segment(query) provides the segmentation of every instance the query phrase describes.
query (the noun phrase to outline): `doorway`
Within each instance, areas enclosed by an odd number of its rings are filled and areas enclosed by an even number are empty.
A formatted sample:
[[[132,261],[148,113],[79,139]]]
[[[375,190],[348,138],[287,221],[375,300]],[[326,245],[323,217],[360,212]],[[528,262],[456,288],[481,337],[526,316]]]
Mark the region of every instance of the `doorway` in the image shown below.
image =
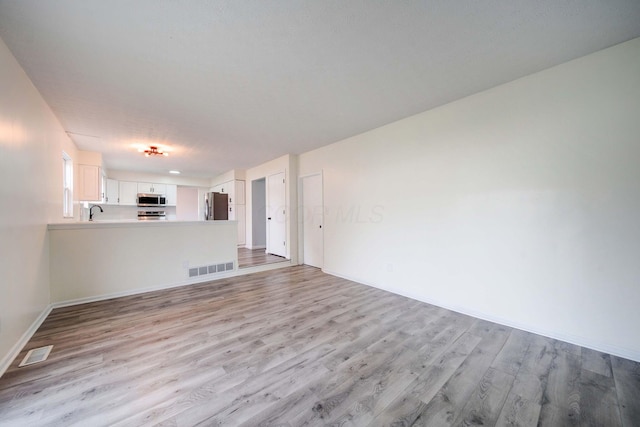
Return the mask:
[[[288,261],[284,256],[278,256],[267,252],[267,185],[267,178],[265,177],[251,181],[251,214],[250,219],[252,228],[251,235],[251,246],[238,249],[238,260],[239,268],[244,268]]]
[[[267,177],[267,245],[266,252],[275,255],[286,257],[286,198],[285,175],[284,171]]]
[[[251,182],[252,217],[252,240],[251,249],[266,249],[266,238],[267,234],[266,227],[266,178],[261,178]]]
[[[322,174],[317,174],[301,178],[302,206],[302,230],[303,238],[302,251],[303,255],[302,259],[304,264],[319,268],[323,268],[324,257],[323,250],[323,222],[324,218],[323,211],[323,197]]]

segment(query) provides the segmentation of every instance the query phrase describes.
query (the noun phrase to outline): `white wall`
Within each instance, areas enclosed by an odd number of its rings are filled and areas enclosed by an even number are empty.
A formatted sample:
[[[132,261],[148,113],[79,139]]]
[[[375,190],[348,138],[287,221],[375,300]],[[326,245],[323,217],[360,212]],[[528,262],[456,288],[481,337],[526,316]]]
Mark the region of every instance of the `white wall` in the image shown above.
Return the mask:
[[[640,361],[640,261],[640,39],[634,40],[299,156],[299,175],[324,171],[325,223],[325,271],[452,309],[627,357]]]
[[[62,220],[62,150],[66,151],[75,161],[77,150],[52,113],[3,42],[0,40],[0,199],[2,203],[0,211],[0,375],[14,356],[19,345],[31,326],[49,303],[49,257],[47,237],[47,222]]]
[[[178,186],[177,189],[177,201],[175,209],[177,220],[186,221],[199,220],[200,206],[199,193],[198,188],[194,187]]]

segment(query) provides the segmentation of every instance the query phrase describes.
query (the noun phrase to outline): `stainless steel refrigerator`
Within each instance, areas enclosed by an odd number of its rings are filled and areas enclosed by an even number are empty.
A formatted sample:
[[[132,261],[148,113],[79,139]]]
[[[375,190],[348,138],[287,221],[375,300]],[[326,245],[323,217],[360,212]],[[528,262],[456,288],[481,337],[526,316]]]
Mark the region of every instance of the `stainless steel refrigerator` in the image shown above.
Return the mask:
[[[209,192],[205,194],[205,220],[228,220],[228,194],[219,193],[215,192]]]

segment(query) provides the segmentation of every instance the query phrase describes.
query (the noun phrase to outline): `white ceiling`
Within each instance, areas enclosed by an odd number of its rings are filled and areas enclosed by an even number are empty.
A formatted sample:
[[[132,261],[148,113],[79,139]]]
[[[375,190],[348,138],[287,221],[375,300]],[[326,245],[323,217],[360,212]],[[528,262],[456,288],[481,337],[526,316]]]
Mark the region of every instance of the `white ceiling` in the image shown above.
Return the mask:
[[[80,150],[101,151],[107,168],[165,174],[170,169],[180,169],[185,176],[210,177],[234,168],[248,168],[287,153],[302,153],[615,44],[640,36],[640,0],[425,0],[421,1],[303,0],[184,1],[156,0],[0,0],[0,34]],[[132,148],[134,143],[167,145],[173,152],[167,158],[145,158]]]

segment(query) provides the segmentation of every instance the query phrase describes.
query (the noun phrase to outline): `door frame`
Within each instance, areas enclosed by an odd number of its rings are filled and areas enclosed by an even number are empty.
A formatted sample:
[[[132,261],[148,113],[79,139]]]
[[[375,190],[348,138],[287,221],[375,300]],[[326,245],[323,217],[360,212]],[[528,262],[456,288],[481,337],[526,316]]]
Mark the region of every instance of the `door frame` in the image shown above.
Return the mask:
[[[270,213],[270,201],[269,178],[275,175],[283,174],[284,178],[284,204],[283,206],[285,210],[284,217],[284,235],[285,249],[283,257],[289,261],[291,258],[290,247],[291,245],[288,238],[289,216],[289,208],[287,204],[287,180],[288,178],[286,169],[267,174],[266,173],[265,180],[266,188],[265,186],[266,206],[265,212],[266,230],[266,244],[265,253],[274,253],[269,251],[270,247],[270,225],[268,220]]]
[[[268,231],[267,222],[267,177],[263,175],[263,177],[252,179],[248,181],[251,187],[250,192],[246,190],[245,197],[247,197],[247,194],[251,194],[250,207],[251,205],[251,244],[249,249],[264,249],[266,253],[267,243],[267,235]],[[261,216],[257,216],[255,212],[256,208],[254,197],[254,183],[258,181],[264,181],[264,202],[261,207],[264,211],[265,214]],[[257,245],[254,238],[255,224],[261,222],[264,228],[264,244]],[[249,202],[245,204],[248,206]],[[248,200],[244,201],[248,202]]]
[[[324,255],[325,253],[324,246],[325,241],[324,236],[325,231],[324,202],[324,181],[323,170],[320,171],[299,176],[297,185],[298,199],[298,264],[303,266],[304,262],[304,202],[303,179],[319,176],[320,177],[321,191],[320,197],[321,201],[322,213],[322,255],[323,261],[321,270],[324,270]]]

